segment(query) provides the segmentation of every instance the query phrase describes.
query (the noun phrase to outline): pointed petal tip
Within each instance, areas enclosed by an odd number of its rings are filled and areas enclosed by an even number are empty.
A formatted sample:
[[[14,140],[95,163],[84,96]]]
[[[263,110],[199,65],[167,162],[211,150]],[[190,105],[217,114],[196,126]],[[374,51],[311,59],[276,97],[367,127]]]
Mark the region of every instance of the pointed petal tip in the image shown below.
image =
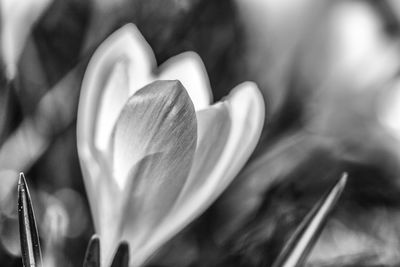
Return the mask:
[[[100,237],[97,235],[93,235],[90,240],[88,245],[88,249],[90,249],[92,253],[95,251],[99,254],[100,252],[100,245],[101,247]]]
[[[253,94],[259,96],[257,97],[262,97],[262,96],[261,92],[258,86],[255,82],[250,81],[246,81],[239,84],[232,89],[232,91],[239,91],[239,90],[250,93],[250,92]]]
[[[346,186],[348,178],[348,173],[346,172],[344,172],[337,182],[336,184],[331,191],[330,195],[331,194],[333,194],[337,196],[338,198],[341,195]]]
[[[145,95],[153,97],[155,99],[160,99],[164,96],[164,100],[170,99],[169,105],[175,105],[174,102],[178,100],[183,101],[187,101],[186,103],[190,106],[194,113],[194,107],[187,90],[181,82],[182,81],[176,80],[157,80],[147,85],[136,92],[135,96],[140,97]],[[133,98],[131,97],[127,103],[130,104]]]
[[[233,102],[236,98],[239,106],[243,106],[243,103],[247,103],[252,108],[252,112],[255,117],[253,119],[257,120],[260,124],[264,125],[265,113],[265,103],[264,98],[257,84],[251,81],[247,81],[240,84],[233,88],[231,93],[228,95],[228,99],[232,99]]]
[[[348,173],[346,172],[344,172],[341,177],[339,181],[339,184],[344,187],[347,183],[348,177]]]
[[[182,83],[178,80],[176,79],[172,79],[174,80],[157,80],[149,84],[149,85],[151,84],[158,85],[162,87],[169,88],[176,90],[181,90],[185,88]]]
[[[139,32],[140,36],[141,36],[140,32],[136,25],[132,23],[128,23],[119,28],[116,32],[119,32],[127,34],[138,34]]]
[[[123,26],[114,32],[110,37],[106,39],[103,43],[108,42],[108,44],[113,44],[126,45],[118,48],[128,49],[132,50],[127,52],[134,56],[130,59],[146,60],[142,62],[138,62],[142,67],[146,66],[145,72],[146,71],[150,72],[156,65],[156,60],[152,49],[136,25],[132,23],[128,23]]]
[[[196,110],[200,110],[209,106],[213,100],[213,96],[207,72],[203,62],[198,54],[192,51],[188,51],[177,55],[169,59],[158,68],[159,73],[158,78],[162,80],[165,79],[177,79],[181,81],[187,90],[195,106]]]

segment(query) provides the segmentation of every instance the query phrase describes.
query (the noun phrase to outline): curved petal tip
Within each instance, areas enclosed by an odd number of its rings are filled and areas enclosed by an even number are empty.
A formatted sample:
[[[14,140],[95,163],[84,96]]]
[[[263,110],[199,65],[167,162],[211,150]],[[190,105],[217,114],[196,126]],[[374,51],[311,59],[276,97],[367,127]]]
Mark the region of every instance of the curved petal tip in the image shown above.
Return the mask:
[[[159,79],[166,80],[177,79],[184,85],[195,107],[195,111],[208,107],[212,102],[213,98],[208,76],[204,65],[198,54],[194,52],[184,52],[168,60],[159,67]]]

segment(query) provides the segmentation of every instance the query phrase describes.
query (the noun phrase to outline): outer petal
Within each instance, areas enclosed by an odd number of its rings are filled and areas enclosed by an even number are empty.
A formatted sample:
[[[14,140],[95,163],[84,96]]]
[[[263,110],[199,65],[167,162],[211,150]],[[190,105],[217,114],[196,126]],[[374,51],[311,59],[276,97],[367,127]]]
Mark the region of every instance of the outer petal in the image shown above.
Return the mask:
[[[86,164],[82,164],[82,168],[95,169],[94,164],[99,164],[97,156],[101,151],[103,161],[106,156],[110,141],[112,130],[123,107],[129,96],[144,85],[148,83],[150,79],[150,72],[155,64],[154,57],[150,48],[137,29],[134,25],[128,24],[117,31],[106,40],[95,52],[87,68],[83,82],[82,87],[78,112],[77,132],[78,138],[78,149],[81,160]],[[91,180],[99,175],[89,175]]]
[[[112,175],[110,153],[110,140],[114,126],[123,107],[130,95],[150,80],[150,72],[154,65],[155,60],[150,48],[134,25],[127,25],[114,33],[97,49],[88,65],[82,85],[78,111],[77,132],[78,149],[86,188],[96,230],[103,239],[108,241],[103,243],[102,250],[111,252],[112,246],[120,235],[121,230],[109,226],[116,223],[116,218],[121,218],[123,201],[120,188],[116,185]]]
[[[7,76],[10,79],[14,78],[19,57],[23,49],[32,26],[53,0],[0,0],[1,24],[1,48],[2,56],[5,62]]]
[[[176,210],[182,210],[184,206],[191,210],[196,202],[200,209],[204,209],[216,199],[230,183],[242,168],[252,153],[258,142],[263,127],[265,112],[263,97],[255,84],[250,82],[246,82],[234,88],[230,94],[222,104],[227,111],[230,124],[226,123],[221,128],[220,134],[227,132],[223,148],[218,148],[217,142],[221,142],[221,137],[215,132],[211,131],[209,127],[216,127],[212,124],[221,124],[221,121],[210,122],[206,112],[211,112],[206,110],[198,113],[199,137],[199,145],[204,148],[196,150],[195,160],[191,170],[189,179],[176,205]],[[221,110],[219,119],[224,119],[225,111]],[[209,166],[206,170],[201,166]],[[216,146],[218,149],[211,149]],[[225,128],[229,127],[229,131]],[[184,203],[194,202],[190,204]],[[211,155],[215,153],[218,155]],[[199,129],[204,126],[205,128]]]
[[[254,83],[246,82],[236,87],[223,103],[218,103],[207,109],[197,112],[198,128],[198,146],[188,180],[172,211],[168,217],[164,226],[159,228],[155,235],[157,239],[152,240],[143,246],[140,254],[135,254],[133,266],[139,266],[160,246],[208,208],[226,188],[244,165],[253,151],[259,139],[264,121],[265,111],[263,97]]]
[[[141,255],[142,248],[156,237],[154,234],[175,203],[188,176],[195,151],[197,137],[196,118],[194,108],[187,93],[179,81],[157,81],[145,87],[132,96],[123,110],[115,128],[114,139],[114,175],[119,186],[124,189],[123,195],[126,196],[125,218],[122,219],[123,225],[123,239],[130,241],[132,257],[134,261]]]
[[[128,73],[129,63],[127,60],[121,60],[116,62],[112,68],[107,80],[104,85],[103,93],[100,100],[97,115],[97,120],[94,131],[94,142],[96,149],[97,149],[105,154],[107,154],[110,143],[112,130],[123,107],[129,97],[129,82],[130,78]]]
[[[170,80],[177,79],[183,84],[192,100],[196,111],[208,107],[212,102],[212,98],[213,98],[208,76],[202,61],[196,53],[192,52],[185,52],[170,59],[160,66],[160,73],[157,79],[166,80]]]

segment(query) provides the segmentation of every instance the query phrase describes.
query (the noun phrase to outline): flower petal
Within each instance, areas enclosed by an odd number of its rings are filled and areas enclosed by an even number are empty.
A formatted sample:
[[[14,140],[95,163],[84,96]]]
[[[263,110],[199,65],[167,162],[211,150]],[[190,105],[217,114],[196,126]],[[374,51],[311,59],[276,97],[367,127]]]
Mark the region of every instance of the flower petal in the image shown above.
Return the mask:
[[[96,148],[101,151],[107,152],[111,136],[112,130],[124,105],[129,97],[129,85],[128,62],[122,60],[115,63],[108,80],[106,82],[104,87],[103,96],[101,96],[100,103],[98,109],[98,117],[96,125],[94,140]]]
[[[150,81],[150,72],[155,64],[155,60],[151,49],[133,24],[128,24],[117,31],[108,38],[95,52],[87,68],[82,85],[78,113],[77,131],[78,137],[78,149],[81,159],[84,163],[82,168],[94,169],[94,164],[98,164],[97,154],[102,153],[104,159],[106,156],[112,131],[120,113],[129,96],[144,85]],[[92,180],[98,175],[90,175]]]
[[[188,179],[177,201],[162,227],[154,234],[157,238],[145,243],[140,252],[135,254],[135,266],[139,266],[160,246],[208,208],[232,181],[246,162],[255,148],[261,134],[265,113],[263,97],[254,83],[246,82],[236,87],[224,102],[216,104],[207,109],[197,112],[198,128],[198,146]]]
[[[231,128],[231,120],[228,108],[224,103],[218,103],[197,113],[198,127],[198,147],[195,154],[195,162],[192,167],[189,178],[185,187],[185,192],[191,188],[199,188],[204,185],[210,170],[215,169],[215,164],[219,159],[226,145]],[[200,176],[204,179],[199,179]],[[212,182],[218,182],[217,180]]]
[[[138,91],[135,95],[131,97],[122,112],[117,122],[114,134],[114,150],[113,165],[114,174],[118,184],[122,187],[132,171],[132,167],[146,156],[158,153],[167,154],[174,157],[167,159],[171,165],[166,165],[167,170],[177,168],[190,169],[191,159],[191,154],[194,151],[197,138],[196,129],[196,118],[192,103],[185,89],[179,81],[156,81]],[[183,166],[182,161],[186,162],[189,166]],[[182,160],[177,162],[178,159]]]
[[[120,112],[128,97],[132,95],[139,89],[155,79],[176,79],[181,81],[186,87],[197,110],[208,106],[212,100],[212,95],[205,68],[197,54],[189,52],[178,55],[164,63],[160,70],[160,76],[157,77],[151,73],[155,69],[156,63],[152,50],[135,25],[127,24],[113,34],[97,49],[88,66],[83,83],[80,101],[78,119],[78,139],[80,150],[88,149],[88,154],[96,155],[95,148],[101,152],[105,159],[109,146],[111,133]]]
[[[218,109],[220,113],[218,117],[215,116],[214,121],[208,121],[211,117],[207,114],[210,110],[198,113],[199,141],[199,146],[203,147],[196,151],[195,159],[189,177],[188,181],[175,207],[178,212],[188,214],[191,209],[196,210],[203,210],[209,206],[224,190],[238,173],[251,155],[260,137],[264,121],[265,111],[263,98],[256,85],[250,82],[246,82],[236,87],[226,99],[223,103],[212,106],[214,109]],[[211,127],[216,127],[215,124],[222,124],[221,119],[229,119],[230,123],[225,122],[224,126],[219,129],[219,133],[211,131]],[[220,147],[216,144],[221,141],[224,146]],[[221,134],[227,141],[222,141]],[[202,168],[202,166],[207,166],[207,168]],[[198,206],[197,209],[192,205]],[[185,206],[187,210],[183,211]]]
[[[208,107],[212,102],[212,94],[208,76],[203,63],[199,56],[193,52],[185,52],[170,59],[161,65],[159,69],[160,71],[158,78],[162,80],[171,80],[175,79],[180,81],[186,89],[194,105],[196,111]]]
[[[96,51],[88,65],[82,85],[77,119],[77,135],[78,149],[86,188],[96,230],[103,240],[102,251],[106,257],[106,252],[111,255],[113,246],[118,240],[121,230],[109,226],[119,222],[115,218],[120,218],[123,213],[122,206],[123,200],[121,196],[121,189],[116,185],[112,175],[111,167],[110,139],[116,122],[124,105],[132,94],[143,85],[150,81],[150,73],[155,63],[154,54],[135,26],[130,24],[123,27],[110,36]]]
[[[130,98],[117,122],[114,134],[114,176],[119,186],[125,189],[123,195],[127,197],[125,213],[123,239],[130,241],[132,259],[136,259],[141,252],[142,246],[153,239],[157,228],[174,204],[188,176],[194,155],[197,137],[196,118],[194,108],[186,91],[179,81],[157,81],[140,90]]]
[[[154,56],[151,49],[138,30],[133,24],[128,24],[121,28],[113,34],[97,49],[90,62],[86,71],[83,82],[79,108],[80,111],[78,117],[82,123],[82,126],[78,132],[82,132],[82,138],[89,142],[94,137],[96,148],[102,150],[107,147],[112,130],[122,108],[130,95],[150,81],[150,74],[155,62]]]

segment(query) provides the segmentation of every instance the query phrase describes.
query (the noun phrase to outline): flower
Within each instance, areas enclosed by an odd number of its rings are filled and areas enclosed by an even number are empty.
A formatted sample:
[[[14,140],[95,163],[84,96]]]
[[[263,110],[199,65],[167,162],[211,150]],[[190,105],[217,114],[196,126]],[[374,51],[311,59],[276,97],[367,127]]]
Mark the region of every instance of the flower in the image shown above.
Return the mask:
[[[204,66],[198,56],[191,51],[175,56],[156,69],[155,58],[150,47],[134,25],[128,24],[114,33],[97,49],[88,65],[82,85],[77,122],[78,150],[95,227],[102,241],[102,264],[107,266],[119,241],[126,240],[130,245],[131,261],[129,266],[140,266],[164,243],[203,212],[223,192],[246,162],[254,149],[260,136],[264,120],[264,101],[255,83],[246,82],[239,85],[222,101],[211,105],[212,95]],[[156,80],[179,80],[175,81],[158,81],[151,83]]]
[[[16,75],[18,59],[24,47],[27,38],[33,25],[46,9],[51,4],[52,0],[3,0],[0,2],[1,24],[1,52],[4,62],[6,70],[7,79],[13,79]]]

